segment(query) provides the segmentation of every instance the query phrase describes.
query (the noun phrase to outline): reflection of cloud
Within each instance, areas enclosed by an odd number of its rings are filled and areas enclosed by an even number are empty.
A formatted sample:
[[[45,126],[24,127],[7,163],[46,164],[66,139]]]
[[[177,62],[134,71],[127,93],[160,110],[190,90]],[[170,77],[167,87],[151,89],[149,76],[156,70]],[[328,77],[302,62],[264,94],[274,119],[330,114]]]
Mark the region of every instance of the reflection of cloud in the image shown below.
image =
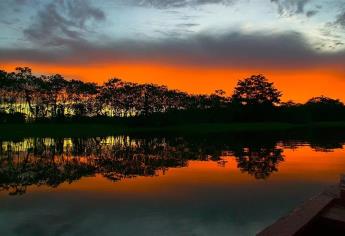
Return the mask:
[[[30,202],[30,198],[22,199],[21,209],[12,205],[7,209],[3,227],[0,228],[1,235],[115,235],[138,235],[150,236],[155,235],[252,235],[267,225],[270,217],[262,217],[259,212],[267,209],[267,205],[255,204],[240,204],[243,199],[250,200],[245,197],[240,198],[238,194],[247,194],[242,190],[234,187],[230,190],[224,186],[211,194],[203,192],[198,197],[198,201],[193,194],[194,188],[183,188],[186,195],[182,200],[160,194],[155,191],[157,195],[148,197],[136,194],[132,197],[125,196],[122,192],[118,194],[103,192],[94,193],[73,191],[69,194],[55,193],[55,197],[44,198],[41,193],[36,193],[32,199],[34,203]],[[192,202],[202,202],[202,206],[197,206]],[[260,199],[265,199],[259,194],[253,194]],[[64,201],[57,201],[60,196]],[[277,207],[271,202],[271,207]],[[19,212],[24,217],[18,217]],[[271,200],[274,196],[266,197]],[[205,185],[205,189],[211,186]],[[229,209],[224,212],[224,208]],[[236,217],[232,216],[237,213]]]

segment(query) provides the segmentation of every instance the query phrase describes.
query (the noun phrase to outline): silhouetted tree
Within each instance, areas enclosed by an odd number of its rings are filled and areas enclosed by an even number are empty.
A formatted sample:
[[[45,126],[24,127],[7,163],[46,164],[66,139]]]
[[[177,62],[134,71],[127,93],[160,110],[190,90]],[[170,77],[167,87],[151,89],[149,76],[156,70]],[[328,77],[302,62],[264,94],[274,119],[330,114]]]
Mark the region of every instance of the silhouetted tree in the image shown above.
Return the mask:
[[[153,84],[140,84],[129,82],[116,78],[111,79],[100,86],[94,83],[89,83],[78,80],[66,80],[59,74],[48,76],[35,76],[29,67],[19,67],[13,72],[0,71],[0,122],[16,122],[55,120],[92,120],[100,118],[100,120],[108,120],[112,117],[127,117],[126,122],[140,124],[172,124],[198,122],[225,122],[268,121],[303,122],[345,120],[345,105],[338,100],[329,98],[323,96],[310,99],[306,104],[296,104],[292,102],[281,103],[280,99],[282,95],[263,75],[255,75],[239,81],[231,97],[227,97],[224,90],[217,90],[209,95],[195,95],[169,89],[165,86],[161,86]]]
[[[329,121],[334,120],[345,119],[345,107],[343,103],[337,99],[334,99],[323,96],[319,96],[321,97],[315,97],[311,99],[304,105],[305,109],[309,112],[312,120],[315,121]]]
[[[214,108],[223,108],[227,106],[229,101],[229,99],[224,95],[226,94],[224,90],[219,89],[210,95],[211,105]]]
[[[54,117],[63,117],[65,114],[65,108],[67,100],[66,93],[66,89],[68,82],[61,75],[58,74],[50,76],[47,78],[50,94],[51,116]]]
[[[307,101],[306,105],[315,105],[324,106],[341,107],[345,105],[338,99],[333,99],[325,96],[322,96],[318,97],[314,97]]]
[[[268,82],[265,76],[261,75],[254,75],[250,77],[243,80],[238,81],[237,85],[235,88],[234,93],[232,97],[232,101],[244,105],[270,105],[279,104],[282,93],[276,89],[272,83]]]

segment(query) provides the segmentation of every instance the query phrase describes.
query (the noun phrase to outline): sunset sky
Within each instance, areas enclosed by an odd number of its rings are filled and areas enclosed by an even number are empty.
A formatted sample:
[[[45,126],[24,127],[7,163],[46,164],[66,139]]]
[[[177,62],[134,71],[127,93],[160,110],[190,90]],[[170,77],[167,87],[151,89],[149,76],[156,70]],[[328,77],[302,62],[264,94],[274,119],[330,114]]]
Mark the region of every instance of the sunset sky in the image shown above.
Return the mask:
[[[155,83],[193,93],[211,93],[217,89],[224,89],[230,96],[237,80],[255,74],[265,74],[284,94],[283,99],[303,102],[314,96],[324,95],[345,100],[345,0],[96,0],[0,0],[0,69],[12,70],[17,66],[30,66],[36,74],[60,73],[67,78],[79,79],[101,83],[112,77],[118,77],[127,81]]]

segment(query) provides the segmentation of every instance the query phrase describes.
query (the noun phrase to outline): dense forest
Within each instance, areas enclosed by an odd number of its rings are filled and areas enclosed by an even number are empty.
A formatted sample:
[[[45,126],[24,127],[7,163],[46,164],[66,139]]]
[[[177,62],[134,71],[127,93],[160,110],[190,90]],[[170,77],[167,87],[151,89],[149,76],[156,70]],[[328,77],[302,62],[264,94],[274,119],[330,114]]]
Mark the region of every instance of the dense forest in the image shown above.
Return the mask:
[[[296,103],[292,101],[281,102],[282,93],[263,75],[255,75],[238,81],[232,96],[226,96],[224,90],[216,90],[212,95],[194,95],[153,84],[141,84],[126,82],[117,78],[113,78],[101,85],[94,83],[89,83],[78,80],[67,80],[58,74],[47,76],[43,75],[37,76],[32,73],[31,69],[18,67],[13,73],[0,70],[0,123],[15,122],[69,122],[73,121],[84,122],[125,122],[139,124],[173,124],[193,122],[268,122],[272,121],[298,123],[325,121],[345,121],[345,105],[337,99],[321,96],[312,98],[304,104]]]

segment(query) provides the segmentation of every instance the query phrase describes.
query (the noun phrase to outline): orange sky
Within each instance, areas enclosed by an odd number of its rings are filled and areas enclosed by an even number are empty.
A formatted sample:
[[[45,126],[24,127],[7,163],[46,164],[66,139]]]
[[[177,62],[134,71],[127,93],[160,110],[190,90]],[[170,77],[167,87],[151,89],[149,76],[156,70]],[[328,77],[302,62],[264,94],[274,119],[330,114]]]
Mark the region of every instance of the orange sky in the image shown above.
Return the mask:
[[[284,93],[283,100],[293,100],[297,102],[304,102],[314,96],[324,95],[345,101],[345,73],[332,68],[318,69],[305,69],[289,71],[285,70],[251,70],[224,68],[209,68],[183,67],[178,67],[154,64],[122,64],[82,65],[78,66],[74,65],[58,65],[22,63],[1,63],[0,68],[10,72],[17,66],[28,66],[32,68],[34,73],[41,74],[53,74],[58,73],[63,75],[68,79],[70,78],[101,83],[112,77],[119,77],[126,81],[145,83],[155,83],[161,85],[166,85],[170,88],[177,89],[191,93],[211,93],[217,89],[224,89],[230,96],[238,79],[244,78],[253,74],[263,74],[267,76],[269,80],[275,83],[276,87]]]

